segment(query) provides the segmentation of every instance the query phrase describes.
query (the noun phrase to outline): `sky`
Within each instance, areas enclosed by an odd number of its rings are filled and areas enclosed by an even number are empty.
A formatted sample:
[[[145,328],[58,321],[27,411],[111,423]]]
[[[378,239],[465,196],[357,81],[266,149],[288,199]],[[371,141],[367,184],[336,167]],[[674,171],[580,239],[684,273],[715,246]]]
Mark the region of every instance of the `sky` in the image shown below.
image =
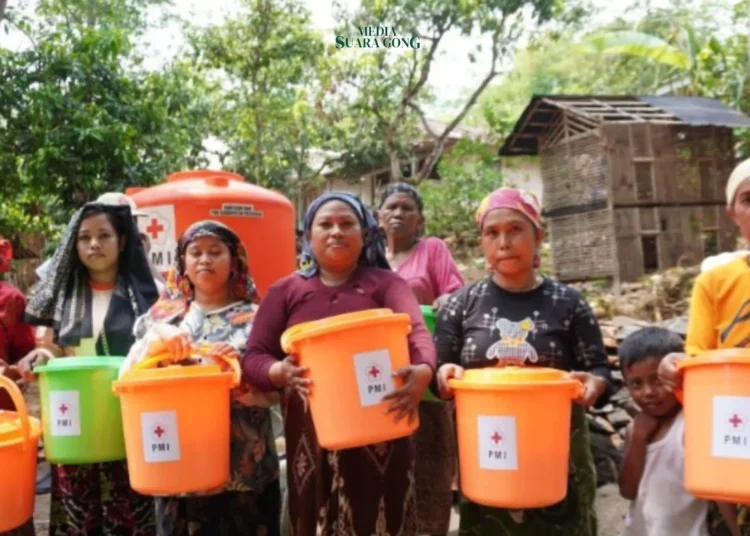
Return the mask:
[[[484,53],[477,54],[477,61],[473,64],[467,60],[467,55],[480,42],[490,43],[488,38],[483,41],[480,37],[464,38],[456,32],[449,32],[445,37],[438,56],[431,70],[429,81],[436,93],[437,101],[432,113],[449,110],[454,102],[479,84],[489,69],[489,55],[487,46],[483,47]],[[174,0],[175,10],[180,16],[197,24],[219,24],[224,17],[231,16],[239,10],[240,0]],[[178,25],[174,24],[166,28],[149,32],[145,39],[151,52],[147,56],[146,67],[156,69],[173,57],[183,43]],[[334,20],[334,10],[331,0],[303,0],[312,13],[312,26],[321,31],[326,42],[335,43]],[[622,14],[630,2],[614,2],[610,0],[591,0],[603,23]],[[12,32],[8,35],[0,31],[0,46],[15,49],[29,45],[27,40],[17,32]],[[350,10],[357,9],[360,0],[339,0],[339,4]],[[667,5],[670,0],[651,0],[652,8]],[[33,6],[34,0],[25,0],[25,4]],[[10,0],[9,5],[18,4],[19,0]]]

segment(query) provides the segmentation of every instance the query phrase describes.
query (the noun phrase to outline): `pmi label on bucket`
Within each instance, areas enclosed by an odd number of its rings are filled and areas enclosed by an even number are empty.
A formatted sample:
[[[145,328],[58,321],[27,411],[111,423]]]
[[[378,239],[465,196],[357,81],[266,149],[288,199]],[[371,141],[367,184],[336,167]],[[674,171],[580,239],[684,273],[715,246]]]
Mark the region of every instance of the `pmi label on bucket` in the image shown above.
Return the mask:
[[[392,373],[390,353],[385,349],[361,353],[353,355],[361,406],[366,407],[380,404],[384,396],[395,389]]]
[[[488,470],[518,470],[516,422],[516,416],[478,416],[478,426],[479,464],[481,469]]]
[[[150,463],[171,462],[180,460],[180,450],[176,411],[164,411],[162,412],[145,412],[141,414],[144,461]]]
[[[713,457],[744,459],[750,459],[750,397],[728,396],[716,396],[713,400],[713,418],[712,453]]]
[[[80,409],[80,398],[79,391],[73,390],[66,391],[52,391],[49,393],[50,415],[50,435],[54,437],[77,436],[81,436]]]

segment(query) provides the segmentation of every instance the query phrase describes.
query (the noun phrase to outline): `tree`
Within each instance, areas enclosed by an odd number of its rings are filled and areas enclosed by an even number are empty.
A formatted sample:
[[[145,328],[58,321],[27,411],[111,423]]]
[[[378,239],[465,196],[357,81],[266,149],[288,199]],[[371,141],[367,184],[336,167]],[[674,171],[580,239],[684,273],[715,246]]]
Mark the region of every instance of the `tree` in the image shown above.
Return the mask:
[[[298,0],[244,0],[239,14],[231,20],[203,31],[194,31],[191,38],[192,55],[204,76],[219,83],[215,97],[215,119],[210,132],[226,144],[227,150],[218,155],[223,166],[238,172],[256,183],[283,191],[291,195],[300,192],[319,178],[322,171],[340,160],[336,147],[327,142],[351,126],[344,115],[330,113],[331,64],[333,58],[318,33],[310,29],[310,13]]]
[[[555,6],[553,0],[461,0],[364,0],[361,9],[339,33],[344,35],[378,20],[378,26],[396,29],[402,36],[418,38],[418,42],[408,39],[409,47],[394,59],[394,54],[385,41],[379,47],[350,60],[344,72],[346,82],[356,89],[351,99],[353,108],[372,115],[379,134],[384,141],[393,180],[402,180],[401,160],[408,154],[409,142],[413,137],[416,121],[420,122],[433,147],[414,180],[418,182],[430,175],[442,153],[451,131],[461,122],[482,93],[499,73],[499,65],[510,53],[522,34],[529,17],[536,23],[546,21],[552,16]],[[436,132],[427,120],[424,106],[431,100],[429,81],[430,71],[446,35],[449,31],[456,31],[466,38],[478,34],[490,37],[489,58],[485,75],[467,97],[444,128]],[[479,44],[477,51],[468,55],[467,61],[476,62],[476,53],[482,52]]]
[[[174,63],[158,73],[148,72],[139,67],[141,59],[132,46],[132,36],[142,31],[142,11],[147,5],[146,0],[126,1],[116,3],[48,0],[40,3],[33,19],[26,19],[14,12],[12,22],[29,36],[33,46],[19,52],[0,50],[0,165],[3,187],[0,193],[0,234],[13,237],[24,231],[52,232],[54,225],[67,221],[70,211],[107,190],[124,190],[127,186],[152,184],[174,170],[203,163],[200,133],[206,112],[202,81],[184,64]]]

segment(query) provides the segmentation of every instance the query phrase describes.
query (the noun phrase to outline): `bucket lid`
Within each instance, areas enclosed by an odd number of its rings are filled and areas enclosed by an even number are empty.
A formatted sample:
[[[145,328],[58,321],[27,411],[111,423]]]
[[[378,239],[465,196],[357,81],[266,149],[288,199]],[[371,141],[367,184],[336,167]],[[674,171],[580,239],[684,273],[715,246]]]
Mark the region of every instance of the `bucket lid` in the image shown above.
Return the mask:
[[[222,377],[231,378],[232,374],[224,371],[217,365],[194,365],[190,366],[174,365],[159,368],[137,369],[133,369],[129,371],[121,378],[114,382],[115,393],[121,387],[187,380],[215,378]]]
[[[330,334],[365,325],[392,323],[400,323],[406,325],[411,329],[411,319],[409,315],[404,313],[393,313],[392,309],[381,308],[360,311],[333,316],[319,320],[297,324],[288,329],[282,334],[281,341],[282,348],[287,352],[293,352],[294,346],[299,341],[317,336]]]
[[[46,372],[75,371],[97,369],[113,369],[118,370],[124,361],[125,357],[105,356],[95,356],[91,357],[69,357],[52,359],[46,364],[34,368],[33,373]]]
[[[576,380],[571,378],[567,372],[552,368],[538,367],[529,367],[508,366],[504,367],[492,367],[468,370],[465,371],[462,380],[454,379],[448,381],[453,389],[510,389],[559,385],[582,385]]]
[[[20,417],[17,412],[0,410],[0,446],[6,446],[13,443],[21,442],[23,439],[23,430]],[[29,418],[30,430],[30,437],[37,438],[40,434],[40,428],[39,421],[34,418]]]
[[[713,365],[724,365],[739,364],[750,365],[750,349],[744,348],[726,348],[724,349],[712,350],[701,354],[697,356],[686,359],[678,364],[678,368],[690,368],[698,366]]]

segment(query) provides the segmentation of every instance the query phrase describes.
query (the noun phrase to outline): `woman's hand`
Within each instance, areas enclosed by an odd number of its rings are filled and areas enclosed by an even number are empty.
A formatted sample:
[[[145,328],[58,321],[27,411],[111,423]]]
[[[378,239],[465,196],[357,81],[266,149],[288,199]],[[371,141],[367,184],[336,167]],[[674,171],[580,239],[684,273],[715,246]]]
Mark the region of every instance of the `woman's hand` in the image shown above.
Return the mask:
[[[573,401],[585,408],[591,407],[606,390],[607,384],[606,380],[590,373],[581,371],[575,371],[570,373],[571,377],[581,382],[584,388],[582,395]]]
[[[420,364],[418,365],[410,365],[400,368],[392,373],[395,378],[399,377],[404,379],[403,385],[387,395],[382,399],[392,401],[387,410],[386,414],[396,413],[395,420],[397,422],[408,416],[408,423],[411,424],[416,416],[419,403],[423,395],[433,376],[433,371],[427,364]]]
[[[209,357],[214,356],[222,357],[228,359],[239,359],[240,355],[234,347],[227,343],[224,342],[212,343],[208,355]]]
[[[432,305],[433,308],[435,312],[439,311],[440,310],[447,304],[450,297],[450,294],[444,294],[436,299]]]
[[[683,373],[682,369],[678,368],[678,364],[683,360],[687,359],[687,355],[683,353],[670,353],[663,358],[660,363],[658,369],[658,376],[660,381],[669,391],[674,392],[682,388]]]
[[[154,328],[157,338],[148,345],[147,355],[154,356],[163,353],[168,353],[171,361],[180,361],[190,357],[192,352],[192,344],[189,336],[187,332],[175,326],[168,324],[156,324]]]
[[[35,348],[19,361],[16,366],[17,369],[25,379],[33,378],[33,368],[43,365],[51,359],[56,357],[51,351],[45,348]]]
[[[300,367],[295,356],[287,356],[284,360],[274,363],[269,370],[269,378],[272,384],[278,389],[284,389],[291,386],[304,396],[309,396],[312,382],[309,378],[302,377],[309,371],[309,367]]]
[[[5,361],[0,358],[0,375],[6,377],[15,383],[22,392],[26,391],[27,384],[24,380],[23,372],[19,369],[17,365],[10,365]]]
[[[441,366],[438,371],[437,380],[441,398],[452,398],[454,395],[452,388],[448,384],[448,379],[461,379],[464,374],[464,368],[458,365],[448,363]]]

